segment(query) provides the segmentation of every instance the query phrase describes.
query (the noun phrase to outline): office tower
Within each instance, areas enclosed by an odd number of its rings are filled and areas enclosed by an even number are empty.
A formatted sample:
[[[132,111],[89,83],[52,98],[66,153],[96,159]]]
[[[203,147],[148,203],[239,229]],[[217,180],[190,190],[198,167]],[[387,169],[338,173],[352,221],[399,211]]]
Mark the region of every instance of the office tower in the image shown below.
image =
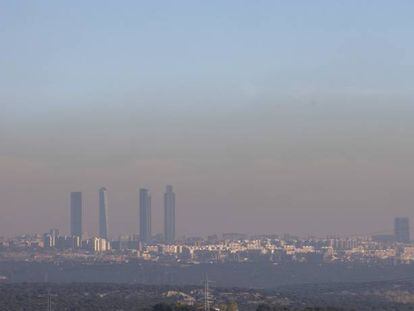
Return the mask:
[[[140,196],[140,210],[139,214],[140,218],[140,238],[142,242],[146,243],[150,241],[151,237],[151,198],[149,190],[145,189],[140,189],[139,198]]]
[[[166,187],[166,191],[164,195],[164,238],[166,243],[173,243],[175,240],[175,193],[173,192],[173,188],[170,184]]]
[[[394,233],[396,241],[399,242],[408,243],[410,240],[409,219],[408,217],[396,217],[394,223]]]
[[[99,189],[99,237],[101,238],[108,239],[108,222],[107,224],[108,218],[107,220],[108,205],[107,192],[106,188],[103,187]]]
[[[72,192],[70,196],[70,216],[71,222],[70,220],[71,236],[73,236],[82,237],[82,193],[80,192]]]

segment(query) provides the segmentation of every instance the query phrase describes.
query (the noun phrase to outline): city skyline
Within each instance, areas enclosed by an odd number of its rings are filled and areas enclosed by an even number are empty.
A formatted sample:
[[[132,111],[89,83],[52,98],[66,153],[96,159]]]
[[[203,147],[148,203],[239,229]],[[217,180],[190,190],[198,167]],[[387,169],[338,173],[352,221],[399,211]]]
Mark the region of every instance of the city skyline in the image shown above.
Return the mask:
[[[107,239],[126,234],[130,235],[141,234],[145,231],[145,241],[150,241],[152,237],[163,236],[165,242],[172,243],[175,239],[176,235],[175,226],[176,221],[175,214],[175,194],[171,185],[167,185],[164,189],[162,207],[159,203],[155,210],[157,215],[156,222],[163,223],[163,227],[158,227],[154,232],[152,229],[153,222],[152,215],[153,210],[151,206],[152,197],[149,189],[145,188],[138,188],[138,225],[135,230],[116,230],[111,236],[108,232],[108,191],[106,187],[98,188],[97,215],[96,229],[90,225],[83,226],[84,213],[86,211],[90,214],[95,207],[91,206],[90,202],[84,200],[82,191],[70,192],[68,226],[54,226],[59,229],[50,229],[51,232],[57,230],[69,236],[78,236],[82,239],[85,232],[90,238],[94,236]],[[196,231],[184,233],[179,232],[180,237],[185,236],[207,236],[217,234],[225,234],[231,232],[237,232],[241,234],[252,235],[281,234],[291,234],[304,237],[309,236],[321,237],[326,236],[371,236],[383,238],[390,236],[395,236],[397,241],[402,242],[406,242],[410,240],[410,218],[403,215],[395,216],[393,227],[388,224],[379,231],[352,232],[342,233],[337,231],[325,232],[321,234],[308,233],[302,234],[293,230],[273,230],[269,231],[231,230],[237,226],[227,228],[230,230],[210,231],[202,233]],[[41,234],[43,228],[36,232]],[[127,215],[126,218],[130,218],[134,215]],[[141,213],[145,216],[141,219]],[[18,232],[15,234],[20,234],[23,232]],[[4,236],[13,236],[5,234]],[[67,232],[64,228],[68,228]],[[85,210],[85,205],[88,206]]]
[[[139,188],[139,195],[138,220],[139,224],[138,229],[140,241],[146,243],[150,243],[155,238],[159,239],[160,234],[162,237],[162,241],[168,244],[174,244],[176,236],[175,195],[172,185],[167,185],[164,192],[163,219],[164,224],[163,231],[156,233],[152,232],[152,220],[151,193],[149,189],[143,188]],[[384,230],[380,232],[373,232],[362,234],[356,234],[354,233],[350,236],[370,236],[380,241],[393,241],[407,243],[411,242],[410,229],[410,221],[409,217],[395,217],[392,230]],[[69,220],[70,236],[79,236],[82,240],[83,230],[82,225],[83,207],[82,192],[70,192],[70,216]],[[105,239],[109,241],[111,238],[108,233],[108,221],[107,217],[108,207],[108,196],[106,187],[102,187],[98,190],[99,198],[98,214],[99,226],[96,237]],[[281,232],[274,232],[257,232],[252,235],[281,234]],[[230,231],[220,233],[224,234],[247,235],[245,231],[235,233]],[[55,231],[59,232],[59,229],[50,229],[50,237],[56,236]],[[340,236],[336,233],[332,233],[326,236]],[[124,235],[129,232],[123,232],[117,236]],[[214,235],[219,232],[209,232]],[[284,232],[284,234],[290,234],[293,232]]]
[[[0,235],[11,235],[23,232],[40,232],[50,224],[67,229],[67,195],[70,190],[82,189],[85,206],[82,219],[84,228],[91,234],[98,234],[97,189],[104,183],[111,193],[107,218],[111,234],[137,231],[137,184],[153,190],[153,232],[163,232],[163,195],[166,182],[173,184],[182,195],[177,213],[177,234],[200,234],[228,231],[296,232],[302,235],[346,234],[382,231],[395,216],[413,217],[414,153],[414,113],[412,80],[414,64],[414,44],[411,38],[413,1],[375,2],[317,0],[312,2],[280,1],[247,2],[223,1],[165,3],[127,1],[123,5],[90,1],[74,4],[45,0],[40,3],[7,1],[1,4],[2,38],[0,84]]]
[[[414,39],[414,0],[343,1],[321,0],[303,1],[270,0],[150,1],[64,1],[44,0],[40,1],[0,1],[0,310],[69,310],[73,309],[167,311],[230,311],[414,309],[414,236],[411,232],[414,216]]]
[[[98,189],[98,196],[97,207],[93,207],[90,202],[83,200],[83,191],[78,191],[70,192],[69,207],[69,216],[66,221],[67,225],[59,226],[49,229],[52,231],[56,230],[69,236],[73,235],[82,237],[85,232],[88,237],[94,236],[107,239],[126,234],[131,235],[142,234],[141,227],[141,213],[146,214],[143,219],[145,230],[147,232],[145,240],[149,241],[151,237],[157,237],[162,236],[168,244],[173,242],[176,236],[175,197],[175,193],[171,184],[164,187],[165,191],[159,196],[163,197],[162,205],[158,197],[158,204],[155,210],[156,215],[155,222],[164,224],[153,231],[152,228],[153,220],[152,216],[153,210],[151,206],[152,197],[149,189],[145,188],[138,188],[138,208],[136,213],[138,216],[138,226],[133,230],[115,230],[114,234],[109,234],[108,229],[108,191],[106,187],[102,187]],[[372,236],[381,238],[385,238],[391,236],[395,236],[397,241],[402,242],[407,242],[410,238],[410,217],[401,214],[394,217],[394,223],[391,228],[388,223],[379,230],[374,231],[354,232],[349,232],[343,233],[339,231],[322,232],[318,234],[306,232],[305,234],[292,230],[274,230],[266,231],[236,230],[237,226],[227,228],[228,230],[209,231],[201,233],[196,231],[192,232],[178,232],[179,237],[188,236],[207,236],[217,234],[225,234],[231,232],[237,232],[241,234],[252,235],[281,234],[290,234],[303,237],[308,236],[312,236],[321,238],[325,236]],[[83,225],[85,212],[92,215],[93,209],[97,209],[96,225]],[[133,215],[126,215],[126,219],[130,219]],[[45,228],[33,232],[41,233]],[[5,234],[1,236],[14,236],[11,234]],[[21,234],[24,232],[16,232],[15,235]],[[169,232],[170,238],[167,237]],[[85,205],[88,206],[85,210]]]
[[[144,242],[149,242],[153,238],[151,227],[152,227],[151,208],[151,197],[149,189],[139,188],[139,227],[138,232]],[[166,185],[164,196],[164,230],[162,233],[164,240],[168,243],[173,243],[175,240],[175,194],[171,185]],[[83,208],[82,192],[70,192],[70,217],[69,221],[70,235],[82,238],[83,230],[82,224]],[[99,202],[98,211],[98,219],[99,225],[97,237],[104,239],[109,240],[110,235],[108,231],[108,191],[106,187],[101,187],[98,191]],[[51,238],[56,235],[51,233]],[[51,232],[55,231],[51,228]]]

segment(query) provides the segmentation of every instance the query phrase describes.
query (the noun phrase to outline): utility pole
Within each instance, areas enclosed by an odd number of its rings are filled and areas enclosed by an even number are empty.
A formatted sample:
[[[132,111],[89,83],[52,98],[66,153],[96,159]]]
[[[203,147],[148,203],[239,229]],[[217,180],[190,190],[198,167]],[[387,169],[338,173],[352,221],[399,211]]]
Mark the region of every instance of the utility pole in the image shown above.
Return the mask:
[[[49,287],[46,294],[40,295],[37,297],[44,299],[42,298],[46,298],[46,310],[48,311],[52,311],[52,297],[57,296],[56,294],[52,295],[51,293],[51,289]],[[42,304],[43,306],[43,303]]]
[[[52,311],[51,297],[50,290],[48,290],[48,297],[47,295],[48,301],[48,309],[46,310],[51,311]]]
[[[209,282],[207,272],[205,276],[204,293],[204,311],[210,311],[210,307],[209,292]]]
[[[47,311],[52,311],[52,296],[51,291],[52,290],[48,289],[47,298]],[[56,296],[55,294],[54,296]]]

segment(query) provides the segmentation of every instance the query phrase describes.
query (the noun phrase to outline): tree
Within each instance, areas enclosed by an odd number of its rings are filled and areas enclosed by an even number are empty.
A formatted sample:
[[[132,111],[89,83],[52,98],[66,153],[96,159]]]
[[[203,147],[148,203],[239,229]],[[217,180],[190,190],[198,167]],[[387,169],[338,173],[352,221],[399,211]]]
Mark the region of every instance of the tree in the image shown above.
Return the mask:
[[[153,311],[174,311],[174,309],[171,305],[164,303],[159,303],[155,305],[152,308]]]

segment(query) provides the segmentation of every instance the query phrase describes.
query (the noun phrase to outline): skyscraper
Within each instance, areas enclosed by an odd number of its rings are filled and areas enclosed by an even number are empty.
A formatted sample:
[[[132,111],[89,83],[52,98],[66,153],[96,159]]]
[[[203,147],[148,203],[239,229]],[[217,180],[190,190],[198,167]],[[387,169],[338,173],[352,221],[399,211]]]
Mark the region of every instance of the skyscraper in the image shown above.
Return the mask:
[[[396,217],[394,223],[394,232],[395,238],[397,242],[408,243],[410,240],[409,219],[408,217]]]
[[[82,193],[80,192],[72,192],[70,196],[70,216],[71,222],[70,220],[71,235],[73,236],[82,237]]]
[[[164,238],[166,243],[173,243],[175,240],[175,193],[173,192],[173,188],[170,184],[166,187],[166,191],[164,195]]]
[[[145,243],[150,241],[151,237],[151,198],[149,190],[145,189],[140,189],[140,210],[139,214],[140,218],[140,237],[141,241]]]
[[[99,189],[99,237],[101,238],[108,239],[108,218],[107,220],[108,215],[107,214],[108,210],[107,189],[103,187]]]

